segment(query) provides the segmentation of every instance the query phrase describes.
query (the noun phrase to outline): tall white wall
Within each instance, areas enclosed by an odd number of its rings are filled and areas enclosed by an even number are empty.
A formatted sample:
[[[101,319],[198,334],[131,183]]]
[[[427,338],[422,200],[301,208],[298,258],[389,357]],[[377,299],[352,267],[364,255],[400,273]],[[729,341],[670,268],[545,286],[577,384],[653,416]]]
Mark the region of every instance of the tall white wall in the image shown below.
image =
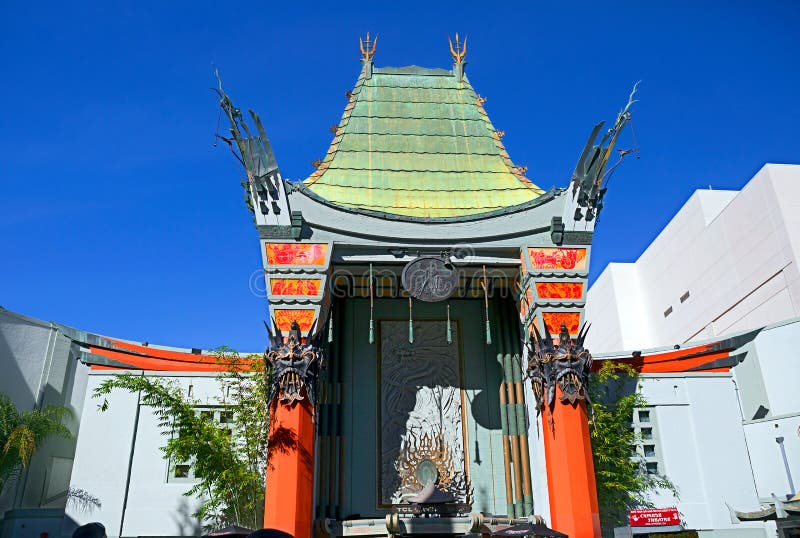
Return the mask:
[[[78,435],[88,369],[77,362],[78,347],[68,335],[71,330],[59,325],[30,318],[0,308],[0,391],[10,397],[20,412],[51,405],[67,407],[73,415],[64,421],[74,435]],[[74,439],[51,438],[39,446],[28,468],[20,474],[19,480],[8,484],[0,497],[0,517],[11,508],[61,508],[65,506],[75,445]]]
[[[701,530],[734,528],[725,502],[742,509],[757,509],[759,505],[750,465],[733,382],[730,374],[695,373],[691,374],[643,374],[641,378],[641,392],[651,403],[660,471],[671,479],[678,489],[679,498],[664,492],[651,496],[655,506],[677,506],[684,517],[688,528]]]
[[[67,514],[77,525],[97,520],[106,526],[108,536],[200,536],[199,522],[191,515],[198,509],[198,500],[184,496],[195,482],[170,479],[168,461],[164,459],[160,449],[166,440],[159,427],[151,408],[139,405],[137,394],[116,390],[108,398],[110,405],[108,411],[102,413],[96,408],[101,401],[87,397],[72,477],[72,486],[86,490],[101,501],[101,508],[87,511],[68,508]],[[176,374],[162,375],[152,372],[147,375],[174,381],[186,392],[192,385],[193,395],[207,405],[218,405],[219,387],[213,374]],[[93,371],[89,378],[88,389],[90,393],[113,373],[106,371]]]
[[[647,299],[645,293],[642,289],[638,271],[635,264],[623,263],[610,263],[592,287],[594,295],[604,299],[591,302],[592,310],[586,307],[587,318],[592,324],[587,341],[591,350],[615,350],[640,349],[648,346],[652,339],[649,325],[646,321]]]
[[[587,296],[586,318],[594,324],[586,343],[595,352],[602,352],[659,347],[719,336],[780,321],[800,315],[800,274],[798,270],[800,247],[800,166],[768,164],[763,167],[741,191],[697,190],[634,264],[610,264],[590,289]],[[680,300],[688,291],[688,299]]]
[[[800,392],[797,387],[800,376],[800,359],[797,351],[800,347],[800,320],[764,329],[746,349],[747,353],[744,361],[733,370],[740,392],[743,405],[743,426],[749,448],[760,500],[769,503],[772,494],[782,497],[800,491]],[[785,464],[777,439],[782,437],[787,460]],[[787,463],[794,487],[792,492],[786,470]],[[760,407],[764,416],[756,414]]]
[[[768,399],[765,405],[769,410],[770,416],[780,416],[800,412],[800,349],[800,322],[792,322],[769,328],[761,332],[752,344],[753,352],[751,359],[758,360],[760,374]],[[742,379],[739,383],[744,386],[749,380]]]
[[[800,318],[762,328],[751,341],[730,353],[742,361],[726,373],[691,372],[656,374],[641,374],[639,390],[648,402],[655,439],[642,444],[655,444],[659,473],[667,476],[679,489],[678,499],[663,491],[650,494],[650,500],[658,507],[678,506],[689,528],[730,532],[737,536],[746,536],[748,532],[774,534],[772,524],[731,522],[728,506],[739,511],[756,511],[762,505],[773,501],[773,494],[783,499],[800,490],[800,391],[796,388],[800,374]],[[786,457],[785,461],[777,438],[782,438]]]
[[[797,434],[800,429],[800,413],[792,416],[774,417],[759,420],[746,422],[744,428],[752,461],[758,496],[761,501],[766,503],[772,501],[772,494],[784,500],[787,495],[792,495],[800,491],[800,439]],[[776,440],[779,436],[783,438],[784,449],[786,453],[789,470],[788,475],[780,447]],[[791,475],[794,491],[790,486],[789,479]]]

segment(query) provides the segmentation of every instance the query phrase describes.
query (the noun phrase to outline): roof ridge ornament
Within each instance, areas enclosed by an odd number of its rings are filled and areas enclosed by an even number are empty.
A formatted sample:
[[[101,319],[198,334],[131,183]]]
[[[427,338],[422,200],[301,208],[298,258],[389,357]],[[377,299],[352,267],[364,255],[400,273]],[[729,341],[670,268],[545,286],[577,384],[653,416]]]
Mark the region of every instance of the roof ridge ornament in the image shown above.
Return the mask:
[[[217,132],[214,136],[227,144],[235,158],[244,166],[248,181],[242,183],[246,193],[247,204],[251,212],[255,213],[254,201],[258,200],[255,193],[260,192],[264,193],[260,200],[260,210],[262,215],[269,214],[271,204],[273,215],[279,220],[284,217],[277,217],[281,212],[278,208],[281,199],[282,181],[280,171],[272,147],[260,118],[252,109],[248,111],[256,131],[252,132],[241,110],[234,105],[230,97],[223,88],[221,77],[216,66],[212,64],[214,75],[217,81],[217,88],[211,88],[218,96],[221,110],[229,120],[231,137],[223,137]],[[219,131],[219,119],[217,129]]]
[[[373,60],[375,55],[378,38],[377,33],[373,41],[368,31],[365,38],[359,37],[359,42],[362,62],[367,70],[367,78],[371,78]]]
[[[372,40],[369,31],[364,39],[359,38],[360,45],[360,49],[362,56],[362,60],[368,62],[372,61],[374,57],[377,45],[378,35],[376,35],[374,40]]]
[[[448,35],[451,56],[454,62],[453,71],[459,82],[462,82],[464,73],[464,66],[466,65],[465,58],[467,50],[467,35],[461,43],[459,35],[456,31],[455,38],[455,43]]]
[[[581,154],[571,179],[572,196],[575,207],[574,220],[577,222],[583,220],[589,222],[597,218],[603,207],[603,198],[611,176],[627,154],[635,153],[639,157],[634,135],[633,149],[618,149],[619,158],[612,166],[608,167],[609,160],[618,138],[623,129],[632,119],[631,106],[638,101],[635,97],[641,80],[634,84],[625,107],[620,111],[613,126],[603,135],[599,142],[595,144],[599,133],[605,122],[598,123],[594,128]]]

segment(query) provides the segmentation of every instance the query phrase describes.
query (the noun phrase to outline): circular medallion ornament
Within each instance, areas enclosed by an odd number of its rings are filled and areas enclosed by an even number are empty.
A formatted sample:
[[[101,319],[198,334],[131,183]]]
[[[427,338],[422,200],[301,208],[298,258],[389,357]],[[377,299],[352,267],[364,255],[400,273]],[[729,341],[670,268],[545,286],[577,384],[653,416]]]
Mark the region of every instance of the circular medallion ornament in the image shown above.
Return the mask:
[[[438,478],[438,471],[434,463],[429,459],[425,459],[418,464],[415,473],[418,481],[424,486],[435,483]]]
[[[433,256],[421,256],[407,264],[402,271],[401,279],[403,286],[412,297],[427,302],[436,302],[445,300],[453,294],[458,284],[458,274],[453,265],[439,257]]]

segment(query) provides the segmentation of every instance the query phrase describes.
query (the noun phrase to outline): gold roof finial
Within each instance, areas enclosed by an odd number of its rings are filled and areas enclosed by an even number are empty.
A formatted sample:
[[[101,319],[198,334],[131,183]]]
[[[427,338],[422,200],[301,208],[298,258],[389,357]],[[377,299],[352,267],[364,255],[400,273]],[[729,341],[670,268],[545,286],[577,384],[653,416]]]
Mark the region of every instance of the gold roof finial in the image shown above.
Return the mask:
[[[369,31],[365,39],[359,38],[360,45],[360,49],[362,56],[362,60],[366,62],[371,62],[375,54],[378,36],[376,35],[375,39],[371,40]]]
[[[467,48],[467,36],[461,43],[460,41],[458,32],[455,35],[455,43],[448,37],[449,42],[450,46],[450,50],[453,60],[456,64],[460,64],[464,63],[464,58],[466,54]]]

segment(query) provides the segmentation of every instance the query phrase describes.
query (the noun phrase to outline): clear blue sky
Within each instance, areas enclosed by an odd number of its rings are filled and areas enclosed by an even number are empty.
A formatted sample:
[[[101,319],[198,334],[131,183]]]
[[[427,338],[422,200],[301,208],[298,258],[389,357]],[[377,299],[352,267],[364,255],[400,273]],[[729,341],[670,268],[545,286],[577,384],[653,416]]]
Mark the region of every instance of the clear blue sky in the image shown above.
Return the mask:
[[[244,350],[263,349],[266,300],[251,293],[249,281],[261,265],[257,235],[242,199],[238,170],[226,148],[212,148],[218,108],[212,92],[211,62],[218,64],[227,89],[239,107],[256,109],[265,121],[284,176],[301,180],[312,171],[311,161],[323,156],[359,68],[358,35],[380,32],[376,65],[450,66],[447,33],[469,34],[467,75],[478,92],[489,98],[485,106],[515,162],[529,166],[528,174],[540,187],[565,186],[589,131],[597,120],[613,120],[635,80],[642,80],[633,120],[642,159],[628,159],[614,176],[594,244],[592,279],[611,261],[634,261],[696,188],[739,189],[766,162],[800,163],[800,2],[756,2],[620,2],[242,2],[99,2],[92,7],[78,3],[4,2],[0,8],[0,48],[4,53],[0,91],[5,107],[0,132],[0,305],[15,311],[106,335],[171,345],[207,348],[225,344]]]

